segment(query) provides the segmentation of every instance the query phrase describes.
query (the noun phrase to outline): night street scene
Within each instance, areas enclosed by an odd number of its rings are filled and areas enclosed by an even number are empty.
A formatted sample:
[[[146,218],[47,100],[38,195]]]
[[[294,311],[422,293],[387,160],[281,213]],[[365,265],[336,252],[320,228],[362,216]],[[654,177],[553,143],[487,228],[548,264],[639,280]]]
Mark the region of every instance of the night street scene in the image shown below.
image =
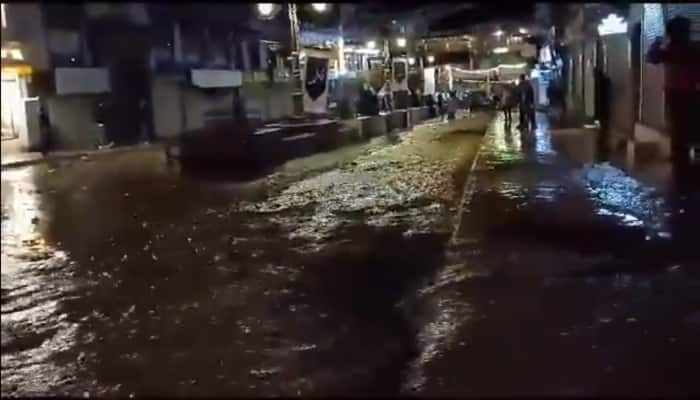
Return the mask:
[[[586,3],[370,1],[354,3],[155,2],[151,3],[12,2],[2,3],[2,397],[66,396],[75,398],[336,396],[371,397],[601,396],[700,397],[700,3]]]

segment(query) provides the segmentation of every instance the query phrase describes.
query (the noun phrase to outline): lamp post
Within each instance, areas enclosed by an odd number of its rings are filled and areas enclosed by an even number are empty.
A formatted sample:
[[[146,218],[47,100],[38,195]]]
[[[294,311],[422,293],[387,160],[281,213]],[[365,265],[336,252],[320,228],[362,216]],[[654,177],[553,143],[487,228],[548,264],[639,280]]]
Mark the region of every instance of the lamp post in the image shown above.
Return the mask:
[[[288,18],[289,16],[291,35],[291,57],[293,86],[292,94],[293,110],[294,116],[300,117],[304,114],[303,103],[303,91],[300,66],[300,31],[296,4],[292,3],[288,3]]]
[[[300,29],[297,10],[297,5],[294,3],[287,3],[288,17],[290,24],[290,40],[292,79],[293,87],[292,92],[293,112],[294,116],[300,117],[304,114],[303,105],[303,91],[300,66]],[[273,18],[279,9],[277,4],[273,3],[256,3],[256,10],[260,18],[267,20]],[[319,13],[326,12],[329,6],[328,3],[312,3],[311,6],[313,10]]]
[[[292,69],[293,89],[292,96],[294,116],[299,117],[303,116],[304,112],[303,105],[303,89],[300,65],[300,29],[297,10],[297,5],[294,3],[288,3],[288,16],[290,23]],[[329,6],[328,3],[312,3],[311,6],[313,10],[319,13],[327,12]]]

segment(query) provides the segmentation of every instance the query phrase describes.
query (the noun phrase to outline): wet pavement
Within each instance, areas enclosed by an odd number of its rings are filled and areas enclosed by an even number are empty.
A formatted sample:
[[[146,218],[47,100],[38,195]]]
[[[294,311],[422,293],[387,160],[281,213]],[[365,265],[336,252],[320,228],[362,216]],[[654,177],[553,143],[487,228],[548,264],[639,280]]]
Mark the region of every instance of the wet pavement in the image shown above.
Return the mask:
[[[428,315],[419,334],[421,354],[410,366],[403,392],[430,396],[539,395],[649,395],[658,396],[700,394],[695,365],[700,354],[700,255],[696,252],[700,204],[697,188],[680,192],[666,185],[652,186],[653,178],[632,176],[611,164],[596,159],[594,131],[549,131],[545,117],[539,114],[539,130],[525,134],[496,122],[488,133],[467,185],[444,269],[438,271],[432,284],[420,290],[419,303]]]
[[[700,263],[692,247],[700,202],[697,192],[676,193],[595,158],[594,136],[550,131],[543,117],[536,133],[508,132],[497,119],[486,134],[478,157],[473,160],[482,135],[467,132],[489,118],[478,114],[475,119],[421,127],[408,134],[292,161],[265,178],[245,183],[200,179],[183,174],[156,152],[120,154],[93,161],[63,162],[6,171],[2,173],[2,395],[68,394],[77,396],[208,395],[304,396],[309,395],[667,395],[700,393],[695,365],[700,353]]]
[[[316,395],[348,393],[390,395],[399,392],[405,366],[416,353],[415,328],[397,303],[414,292],[421,279],[442,265],[444,248],[469,167],[490,117],[479,113],[472,119],[422,126],[411,132],[289,162],[268,177],[248,182],[192,177],[166,161],[163,152],[147,150],[5,170],[2,174],[2,395],[140,396],[145,395]]]

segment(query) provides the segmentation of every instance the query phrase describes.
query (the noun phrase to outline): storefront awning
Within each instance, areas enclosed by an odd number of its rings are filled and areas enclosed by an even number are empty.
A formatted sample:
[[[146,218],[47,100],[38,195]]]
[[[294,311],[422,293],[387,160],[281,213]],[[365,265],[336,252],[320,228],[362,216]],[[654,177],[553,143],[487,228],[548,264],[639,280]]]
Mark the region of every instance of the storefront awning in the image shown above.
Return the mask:
[[[10,62],[6,62],[3,59],[1,70],[3,76],[8,75],[32,75],[33,69],[30,65],[23,63]]]

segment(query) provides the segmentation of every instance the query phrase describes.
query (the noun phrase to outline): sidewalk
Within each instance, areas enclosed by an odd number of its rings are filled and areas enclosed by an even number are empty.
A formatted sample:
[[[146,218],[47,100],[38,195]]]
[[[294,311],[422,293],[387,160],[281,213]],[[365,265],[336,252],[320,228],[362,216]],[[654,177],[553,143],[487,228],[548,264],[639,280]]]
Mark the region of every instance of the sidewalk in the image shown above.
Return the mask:
[[[642,182],[610,164],[595,161],[595,132],[584,130],[550,130],[545,115],[538,115],[539,128],[533,134],[505,130],[502,118],[497,118],[487,131],[469,177],[445,265],[421,292],[421,312],[431,316],[419,334],[420,354],[409,370],[406,391],[428,397],[501,396],[669,396],[699,392],[697,379],[692,371],[696,362],[699,313],[700,256],[686,251],[697,248],[698,199],[689,197],[678,203],[662,188]],[[673,258],[683,250],[683,258]]]
[[[515,129],[506,130],[501,115],[496,119],[487,132],[467,183],[462,212],[459,216],[453,238],[456,242],[480,241],[491,244],[504,259],[510,257],[501,250],[507,248],[514,253],[522,273],[524,263],[536,269],[549,268],[541,264],[554,253],[571,259],[566,271],[559,269],[556,273],[571,273],[579,269],[586,270],[596,267],[585,257],[616,259],[622,264],[630,264],[651,255],[651,249],[670,241],[678,226],[675,216],[683,212],[689,222],[683,222],[684,228],[697,218],[697,211],[686,198],[682,205],[674,199],[664,180],[637,179],[609,163],[596,161],[596,131],[582,129],[550,130],[546,115],[538,114],[538,130],[533,133],[522,133]],[[499,268],[505,268],[506,263],[499,262]]]
[[[21,167],[37,163],[42,162],[80,158],[84,156],[89,157],[97,157],[105,155],[134,151],[151,150],[164,147],[164,142],[158,142],[156,143],[142,144],[127,146],[117,146],[106,149],[53,151],[45,155],[39,152],[2,152],[2,169]]]

